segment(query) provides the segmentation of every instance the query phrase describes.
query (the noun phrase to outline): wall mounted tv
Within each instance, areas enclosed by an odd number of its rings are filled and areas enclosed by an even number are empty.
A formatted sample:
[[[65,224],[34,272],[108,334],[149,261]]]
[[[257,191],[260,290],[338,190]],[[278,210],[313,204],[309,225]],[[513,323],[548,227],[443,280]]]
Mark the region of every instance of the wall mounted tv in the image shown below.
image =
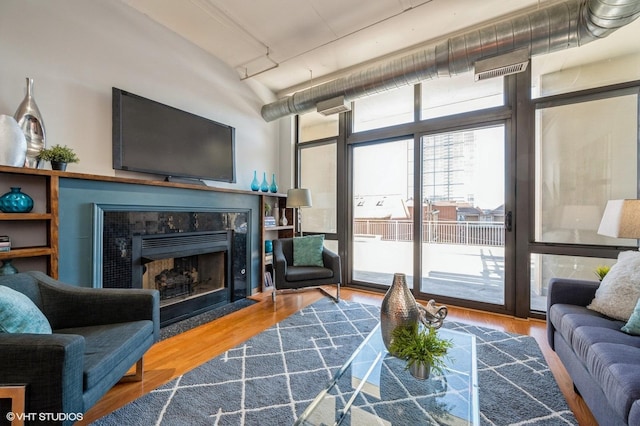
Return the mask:
[[[114,87],[112,91],[113,113],[113,169],[165,175],[167,180],[178,179],[201,179],[235,183],[235,128],[160,103]]]

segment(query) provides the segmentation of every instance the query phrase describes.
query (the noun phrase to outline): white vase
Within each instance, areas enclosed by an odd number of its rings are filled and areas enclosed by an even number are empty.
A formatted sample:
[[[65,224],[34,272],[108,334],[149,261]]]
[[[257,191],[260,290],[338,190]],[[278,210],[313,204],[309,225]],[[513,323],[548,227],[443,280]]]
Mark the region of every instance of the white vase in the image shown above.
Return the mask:
[[[26,153],[25,167],[38,168],[43,162],[38,160],[37,156],[46,145],[46,140],[44,123],[41,114],[33,96],[33,79],[27,77],[27,92],[24,99],[18,107],[14,115],[15,119],[22,130],[26,139],[27,148]]]
[[[6,115],[0,115],[0,165],[19,167],[23,167],[25,164],[27,145],[25,136],[14,117]]]

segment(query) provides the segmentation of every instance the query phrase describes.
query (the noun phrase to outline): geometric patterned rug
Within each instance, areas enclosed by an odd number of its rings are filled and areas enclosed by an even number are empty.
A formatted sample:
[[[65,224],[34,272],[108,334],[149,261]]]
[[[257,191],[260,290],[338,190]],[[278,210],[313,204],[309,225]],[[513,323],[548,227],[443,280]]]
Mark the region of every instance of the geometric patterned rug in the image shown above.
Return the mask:
[[[236,347],[158,388],[93,423],[98,426],[109,425],[260,425],[291,425],[333,376],[379,321],[379,307],[341,300],[339,305],[325,297]],[[481,425],[578,425],[554,379],[534,338],[446,320],[444,327],[475,334],[476,338],[477,366]],[[420,424],[439,424],[426,418]]]

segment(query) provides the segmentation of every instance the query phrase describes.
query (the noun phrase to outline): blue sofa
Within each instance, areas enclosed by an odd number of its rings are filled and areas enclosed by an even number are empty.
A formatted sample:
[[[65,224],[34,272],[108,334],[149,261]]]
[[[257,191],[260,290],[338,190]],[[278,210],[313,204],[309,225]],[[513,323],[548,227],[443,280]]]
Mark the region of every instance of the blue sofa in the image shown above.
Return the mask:
[[[135,365],[142,367],[141,360],[144,354],[159,338],[159,295],[157,290],[107,289],[81,288],[62,283],[40,272],[26,272],[0,277],[0,286],[6,286],[28,296],[43,313],[51,325],[52,334],[0,333],[0,385],[26,385],[25,412],[30,413],[67,413],[69,418],[57,416],[61,421],[41,422],[36,419],[35,424],[72,424],[77,415],[85,412],[92,406]],[[8,403],[4,402],[1,415],[5,419]]]
[[[599,282],[582,280],[554,278],[550,280],[548,297],[547,324],[548,340],[551,347],[559,357],[573,381],[576,391],[581,395],[599,424],[604,426],[633,425],[640,425],[640,337],[627,334],[619,330],[626,322],[609,318],[586,308],[594,298]]]

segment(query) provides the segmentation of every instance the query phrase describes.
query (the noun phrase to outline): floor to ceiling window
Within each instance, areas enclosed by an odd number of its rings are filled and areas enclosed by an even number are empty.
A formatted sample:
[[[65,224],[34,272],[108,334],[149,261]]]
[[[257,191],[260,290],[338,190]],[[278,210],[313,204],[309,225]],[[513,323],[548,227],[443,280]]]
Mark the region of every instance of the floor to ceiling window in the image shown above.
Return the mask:
[[[306,234],[320,233],[325,235],[325,246],[334,252],[338,253],[337,227],[337,159],[338,115],[327,116],[316,113],[300,116],[298,130],[299,138],[298,151],[299,173],[296,179],[297,187],[310,189],[312,198],[312,207],[301,209],[302,223],[302,231]]]
[[[445,303],[525,316],[543,316],[546,308],[547,285],[551,277],[594,279],[597,266],[613,264],[620,250],[637,249],[637,241],[598,236],[597,229],[607,199],[639,198],[639,135],[640,69],[629,68],[625,59],[567,68],[560,53],[533,59],[525,74],[475,82],[472,73],[438,79],[353,101],[352,112],[342,114],[340,120],[323,117],[318,124],[305,126],[302,118],[297,148],[298,181],[319,195],[318,212],[303,212],[309,218],[304,232],[325,232],[341,250],[347,283],[384,291],[391,283],[394,272],[404,272],[415,295]],[[334,170],[337,174],[336,181],[325,177]]]
[[[637,241],[600,236],[597,232],[605,205],[609,199],[640,198],[638,178],[639,110],[640,68],[628,64],[637,62],[638,55],[611,57],[601,61],[589,61],[575,56],[569,66],[563,51],[552,54],[532,58],[531,92],[535,109],[532,170],[533,196],[531,207],[533,214],[528,258],[530,285],[530,309],[534,312],[546,312],[547,287],[550,278],[557,277],[598,280],[595,271],[598,266],[613,265],[620,250],[636,249]],[[605,52],[611,39],[599,40],[600,50]],[[579,56],[583,50],[574,51]]]

